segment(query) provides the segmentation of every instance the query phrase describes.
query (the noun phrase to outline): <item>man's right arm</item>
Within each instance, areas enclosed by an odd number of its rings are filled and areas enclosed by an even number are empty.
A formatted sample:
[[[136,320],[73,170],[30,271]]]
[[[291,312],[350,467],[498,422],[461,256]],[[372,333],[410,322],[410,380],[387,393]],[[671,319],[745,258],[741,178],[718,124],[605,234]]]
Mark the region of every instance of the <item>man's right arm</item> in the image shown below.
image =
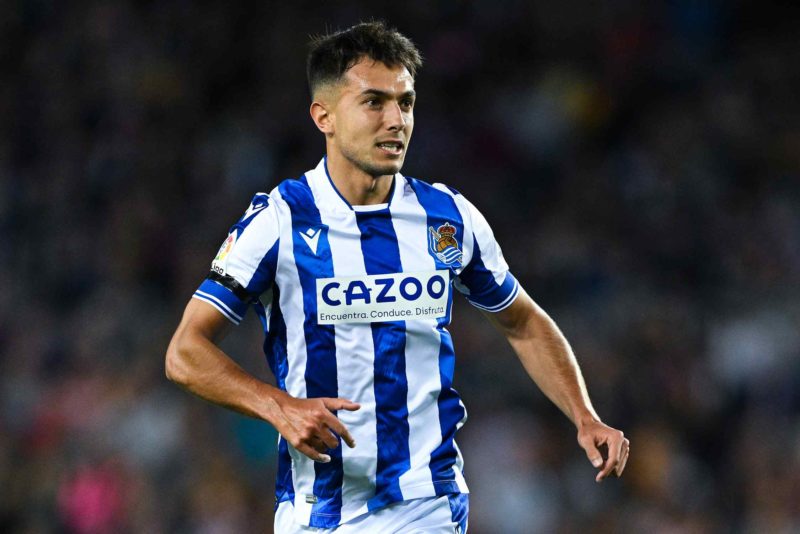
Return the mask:
[[[167,349],[165,365],[167,378],[208,401],[269,422],[297,450],[316,461],[327,462],[331,458],[325,451],[338,447],[337,433],[351,449],[355,444],[349,432],[332,412],[341,409],[353,411],[359,409],[359,405],[346,399],[334,398],[297,399],[247,373],[217,346],[231,323],[215,308],[202,300],[191,299],[186,308],[182,319]]]

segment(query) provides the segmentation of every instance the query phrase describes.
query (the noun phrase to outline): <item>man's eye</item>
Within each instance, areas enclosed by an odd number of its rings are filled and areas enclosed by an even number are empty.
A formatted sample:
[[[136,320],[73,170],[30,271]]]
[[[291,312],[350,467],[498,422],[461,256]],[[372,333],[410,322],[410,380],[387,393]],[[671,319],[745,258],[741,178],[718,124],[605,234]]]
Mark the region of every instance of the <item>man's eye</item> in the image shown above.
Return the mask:
[[[405,100],[400,103],[404,106],[403,107],[409,108],[413,107],[414,103],[414,101],[412,100]]]
[[[369,99],[365,101],[365,104],[369,106],[370,107],[376,107],[379,105],[379,101],[376,99]]]

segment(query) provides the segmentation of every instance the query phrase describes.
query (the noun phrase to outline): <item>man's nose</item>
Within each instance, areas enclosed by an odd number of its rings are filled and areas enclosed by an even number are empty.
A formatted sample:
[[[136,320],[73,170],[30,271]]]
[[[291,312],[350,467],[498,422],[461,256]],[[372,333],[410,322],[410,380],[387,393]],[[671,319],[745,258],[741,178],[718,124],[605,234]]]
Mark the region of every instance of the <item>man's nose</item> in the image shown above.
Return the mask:
[[[391,102],[385,109],[385,121],[389,130],[396,131],[402,130],[406,125],[406,119],[402,110],[397,102]]]

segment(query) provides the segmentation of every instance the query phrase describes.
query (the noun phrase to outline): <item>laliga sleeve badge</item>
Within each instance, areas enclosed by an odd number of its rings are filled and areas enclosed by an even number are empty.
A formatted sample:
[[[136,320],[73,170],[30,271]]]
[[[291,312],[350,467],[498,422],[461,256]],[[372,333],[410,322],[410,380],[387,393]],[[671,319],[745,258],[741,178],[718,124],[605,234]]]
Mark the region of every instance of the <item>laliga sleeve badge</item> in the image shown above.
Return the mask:
[[[226,274],[227,259],[237,239],[237,232],[235,231],[228,235],[228,236],[223,243],[212,263],[212,270],[220,274]]]
[[[429,227],[429,244],[430,252],[443,263],[450,267],[460,267],[463,256],[462,252],[459,248],[458,242],[455,236],[457,229],[448,222],[446,222],[435,230],[433,227]]]

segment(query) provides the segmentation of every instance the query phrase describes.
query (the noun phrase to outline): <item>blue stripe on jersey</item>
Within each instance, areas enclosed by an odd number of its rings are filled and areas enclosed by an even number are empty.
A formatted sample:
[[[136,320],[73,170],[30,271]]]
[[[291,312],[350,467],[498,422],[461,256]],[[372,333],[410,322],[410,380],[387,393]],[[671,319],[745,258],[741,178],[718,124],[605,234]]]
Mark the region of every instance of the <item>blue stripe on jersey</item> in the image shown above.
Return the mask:
[[[458,277],[460,282],[469,289],[470,294],[467,298],[477,307],[489,311],[494,311],[502,309],[504,305],[510,303],[516,295],[517,289],[517,281],[509,271],[500,285],[496,282],[492,273],[485,266],[482,260],[480,248],[476,238],[474,244],[473,256],[469,265],[464,268]]]
[[[456,530],[457,533],[466,534],[467,530],[469,510],[469,494],[463,493],[465,494],[451,495],[448,498],[451,511],[451,520],[459,526]]]
[[[371,322],[374,351],[374,388],[376,404],[377,463],[375,496],[368,501],[368,509],[372,510],[404,499],[399,484],[399,477],[410,469],[409,433],[407,400],[408,394],[405,354],[405,321]],[[361,244],[367,275],[373,275],[403,272],[397,237],[391,219],[391,211],[387,208],[379,211],[356,212],[357,225],[361,233]]]
[[[440,379],[442,387],[438,399],[440,429],[442,436],[442,442],[431,454],[430,468],[435,489],[437,495],[459,493],[460,490],[456,481],[453,466],[456,462],[458,454],[454,444],[454,439],[458,424],[466,415],[458,393],[452,386],[455,366],[455,354],[451,334],[445,329],[446,321],[450,316],[452,308],[452,290],[448,295],[447,317],[439,319],[438,327],[441,339],[440,345],[439,360]]]
[[[274,285],[270,310],[269,325],[264,328],[266,336],[264,343],[264,351],[279,388],[285,391],[286,387],[285,381],[288,374],[287,338],[286,325],[280,306],[280,289]],[[257,301],[255,307],[257,313],[262,319],[262,325],[266,320],[266,310],[261,302]]]
[[[307,360],[305,374],[307,398],[328,397],[337,398],[338,394],[335,336],[333,325],[317,325],[316,278],[334,277],[332,259],[326,228],[323,224],[304,175],[300,180],[282,182],[279,186],[279,191],[291,210],[293,246],[293,253],[303,295],[304,318],[304,328],[307,351]],[[328,451],[332,461],[328,463],[315,463],[314,495],[318,499],[312,508],[309,526],[319,528],[334,528],[341,519],[343,470],[341,444],[341,439],[336,449]],[[300,236],[300,232],[306,232],[310,227],[320,231],[316,255]]]
[[[279,248],[279,238],[262,259],[257,267],[245,289],[250,295],[259,295],[271,287],[274,280],[277,269],[278,254]]]
[[[279,306],[280,300],[280,291],[278,287],[273,287],[272,301],[270,312],[269,323],[267,325],[266,310],[262,303],[258,300],[254,307],[257,314],[262,322],[266,336],[264,343],[264,350],[270,367],[276,379],[276,383],[281,390],[286,390],[286,378],[288,374],[287,343],[286,325]],[[276,509],[280,502],[294,500],[294,493],[291,468],[291,458],[288,451],[288,444],[284,438],[280,436],[278,448],[278,467],[276,479]]]
[[[248,303],[242,302],[239,298],[235,296],[231,290],[212,280],[206,279],[201,284],[194,294],[195,297],[205,301],[212,305],[235,324],[239,324],[247,310]]]
[[[440,377],[442,388],[438,399],[439,419],[443,442],[432,452],[430,466],[433,482],[437,495],[442,495],[459,492],[453,468],[457,458],[457,451],[453,442],[457,423],[466,416],[458,394],[452,387],[455,355],[451,336],[445,327],[450,321],[452,306],[452,291],[448,291],[447,315],[438,320],[437,328],[441,338],[439,358]],[[416,179],[407,178],[427,216],[427,225],[435,229],[446,222],[455,227],[459,245],[463,245],[464,227],[463,221],[454,200],[450,195]],[[450,268],[433,255],[439,270]]]
[[[293,485],[291,463],[291,458],[288,448],[288,442],[280,435],[278,445],[278,468],[276,476],[276,492],[275,511],[280,503],[287,501],[293,502],[295,498],[295,493]]]

